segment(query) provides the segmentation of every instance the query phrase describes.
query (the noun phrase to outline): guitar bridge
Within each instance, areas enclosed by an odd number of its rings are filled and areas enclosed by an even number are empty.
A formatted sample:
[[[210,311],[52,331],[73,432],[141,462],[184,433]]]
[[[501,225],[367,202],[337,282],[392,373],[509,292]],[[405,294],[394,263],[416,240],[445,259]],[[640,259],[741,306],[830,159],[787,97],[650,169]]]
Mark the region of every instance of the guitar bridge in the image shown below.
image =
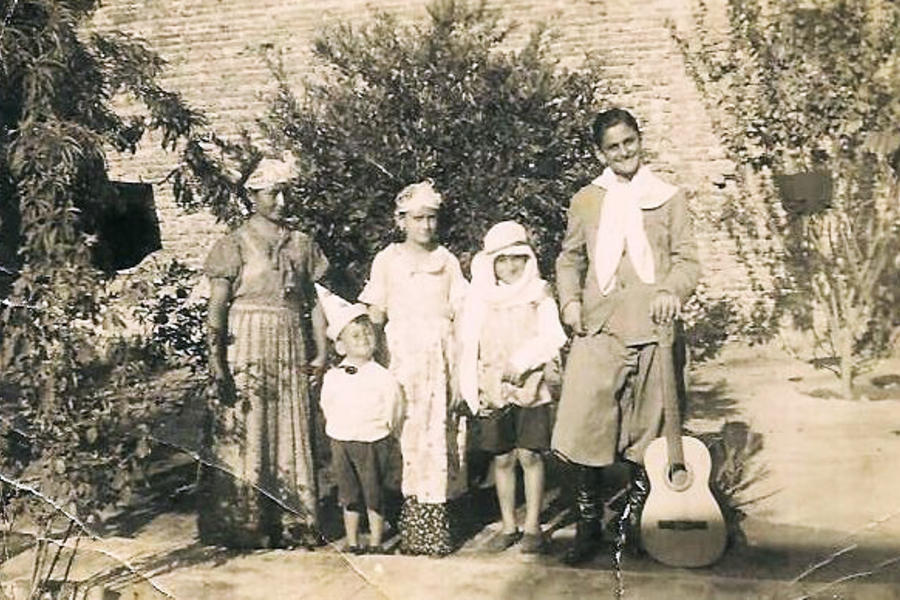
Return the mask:
[[[707,521],[687,520],[659,520],[657,525],[659,529],[675,530],[679,531],[702,530],[706,530],[708,527]]]

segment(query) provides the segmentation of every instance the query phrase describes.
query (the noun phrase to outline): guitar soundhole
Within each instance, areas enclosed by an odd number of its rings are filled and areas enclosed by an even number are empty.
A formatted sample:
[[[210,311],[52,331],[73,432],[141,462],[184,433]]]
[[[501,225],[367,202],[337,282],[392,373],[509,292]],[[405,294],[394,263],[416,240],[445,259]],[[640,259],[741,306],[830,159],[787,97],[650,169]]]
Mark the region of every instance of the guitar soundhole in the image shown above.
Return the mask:
[[[706,530],[708,526],[706,521],[682,520],[658,520],[658,529],[664,529],[681,531],[700,530]]]
[[[665,482],[670,489],[677,492],[682,492],[690,488],[693,482],[694,473],[690,466],[685,464],[668,465],[665,475]]]

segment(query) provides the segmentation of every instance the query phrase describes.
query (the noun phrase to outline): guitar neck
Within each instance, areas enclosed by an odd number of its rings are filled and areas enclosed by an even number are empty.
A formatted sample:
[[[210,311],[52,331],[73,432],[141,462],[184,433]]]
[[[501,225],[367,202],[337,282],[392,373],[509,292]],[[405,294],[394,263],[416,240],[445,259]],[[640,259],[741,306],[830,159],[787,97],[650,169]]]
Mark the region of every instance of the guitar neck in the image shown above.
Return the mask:
[[[674,366],[673,348],[674,338],[674,322],[660,325],[657,355],[654,359],[659,361],[659,383],[663,400],[664,412],[664,432],[667,442],[670,469],[673,465],[684,465],[684,456],[682,444],[682,427],[676,392]]]

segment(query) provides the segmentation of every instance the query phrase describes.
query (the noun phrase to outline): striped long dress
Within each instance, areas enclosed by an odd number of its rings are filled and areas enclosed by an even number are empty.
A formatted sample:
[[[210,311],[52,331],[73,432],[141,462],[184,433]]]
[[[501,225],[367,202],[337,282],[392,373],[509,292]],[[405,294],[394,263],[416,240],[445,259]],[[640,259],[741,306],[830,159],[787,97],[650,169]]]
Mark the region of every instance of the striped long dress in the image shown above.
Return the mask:
[[[228,321],[230,341],[227,354],[239,397],[233,407],[217,406],[210,432],[211,467],[205,470],[199,516],[200,541],[234,547],[265,547],[279,544],[283,537],[299,527],[308,532],[317,530],[317,492],[312,440],[312,412],[306,375],[301,370],[307,359],[308,320],[304,317],[313,294],[312,283],[324,274],[328,263],[315,244],[303,233],[286,231],[277,239],[268,239],[252,220],[218,242],[206,261],[207,276],[228,279],[232,290]]]

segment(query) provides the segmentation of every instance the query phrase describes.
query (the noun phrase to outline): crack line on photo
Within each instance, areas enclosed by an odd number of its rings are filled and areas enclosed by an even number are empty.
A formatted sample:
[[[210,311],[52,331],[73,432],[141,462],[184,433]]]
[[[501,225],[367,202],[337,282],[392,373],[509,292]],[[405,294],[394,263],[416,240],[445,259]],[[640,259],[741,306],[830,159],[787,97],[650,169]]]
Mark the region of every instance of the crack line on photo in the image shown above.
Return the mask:
[[[858,548],[859,544],[854,542],[831,553],[824,559],[811,565],[800,574],[789,582],[791,586],[799,584],[805,578],[819,569],[829,565],[841,556],[850,552]],[[845,536],[843,540],[850,540],[863,533],[884,524],[899,515],[900,511],[896,511],[873,521]]]
[[[103,538],[89,528],[86,523],[32,486],[6,476],[0,472],[0,481],[8,484],[19,490],[33,495],[51,506],[71,521],[91,539],[98,542],[103,543]],[[174,596],[135,568],[128,560],[108,551],[98,548],[95,551],[108,557],[119,563],[136,576],[143,578],[155,589],[172,600],[177,600]],[[40,536],[33,536],[35,540],[50,542],[67,549],[67,546],[55,540]]]
[[[251,487],[275,503],[284,510],[298,517],[305,516],[302,512],[288,505],[271,493],[257,484],[250,482],[232,472],[226,467],[203,458],[198,452],[170,441],[152,435],[149,437],[155,441],[183,452],[200,464],[216,469]],[[385,593],[376,582],[375,582],[351,560],[349,556],[341,550],[336,542],[327,542],[358,577],[384,597],[390,600],[390,596]]]

